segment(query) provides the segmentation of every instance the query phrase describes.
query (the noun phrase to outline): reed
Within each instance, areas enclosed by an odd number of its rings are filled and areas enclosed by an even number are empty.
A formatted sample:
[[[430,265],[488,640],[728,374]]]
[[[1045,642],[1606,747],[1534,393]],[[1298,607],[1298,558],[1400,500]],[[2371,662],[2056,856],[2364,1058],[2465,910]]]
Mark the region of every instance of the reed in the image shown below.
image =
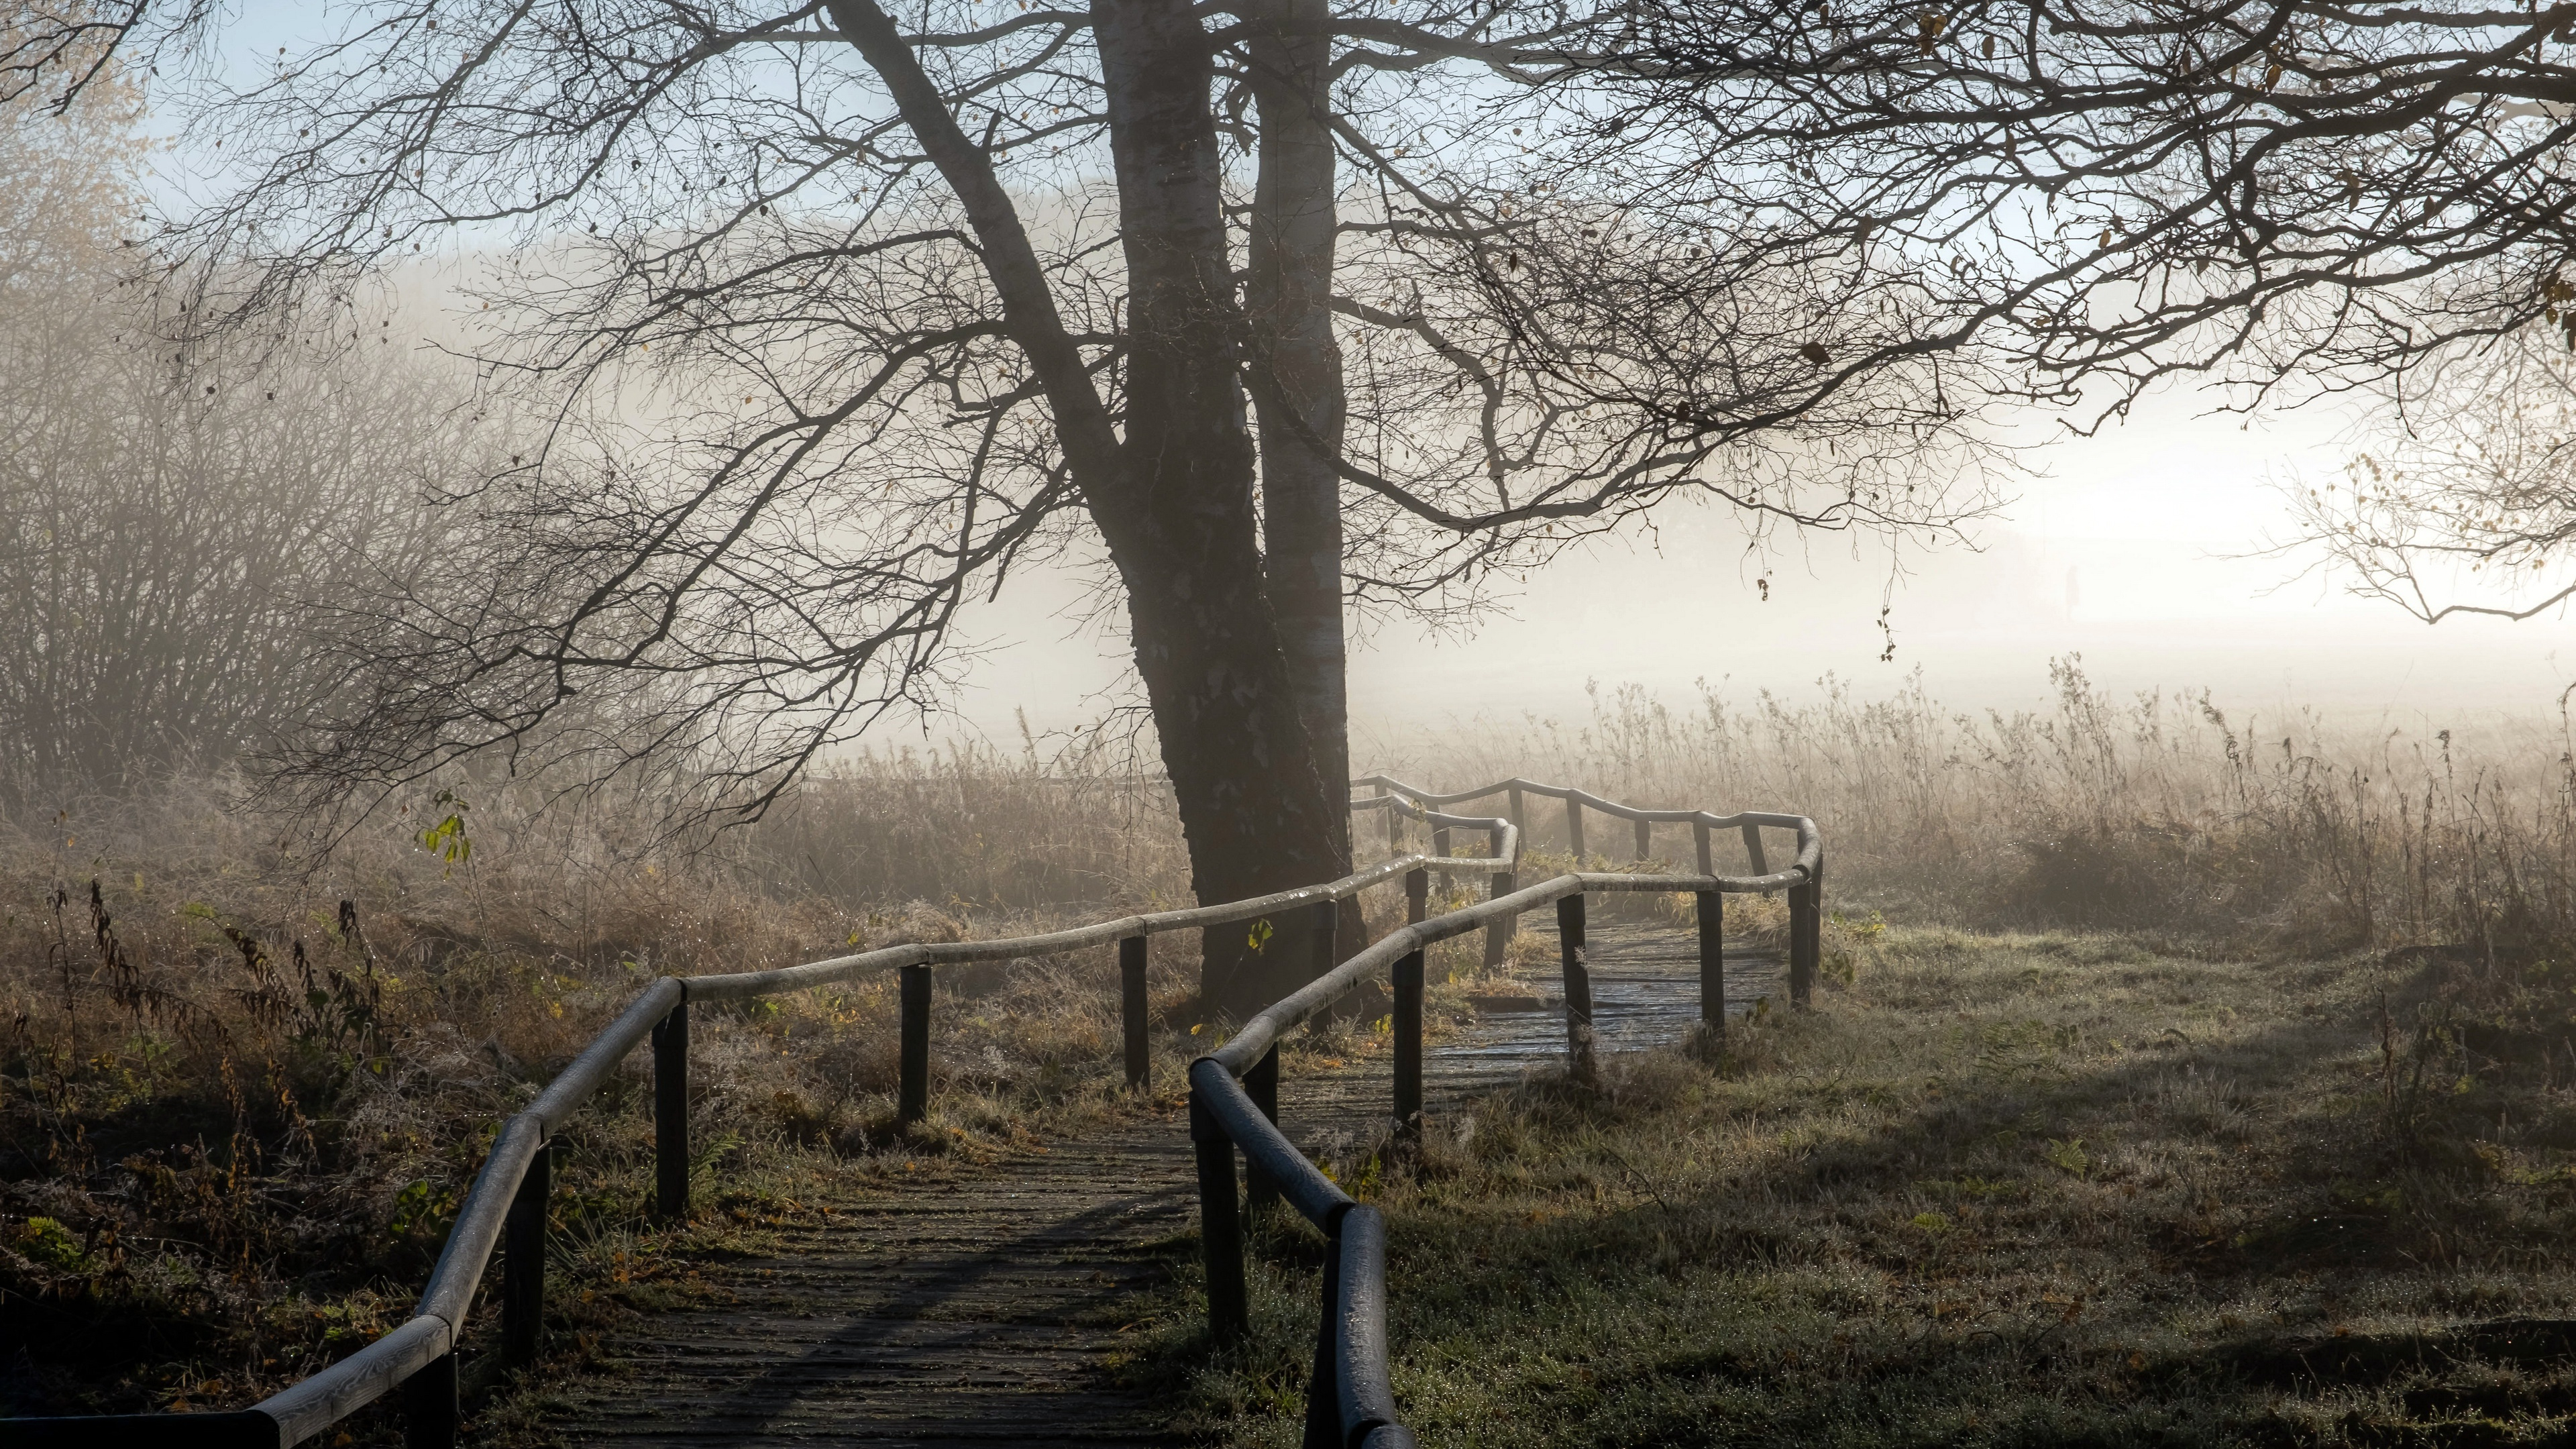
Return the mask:
[[[1188,900],[1186,857],[1166,791],[1118,751],[1026,747],[877,751],[824,770],[757,824],[678,850],[651,828],[653,802],[565,802],[536,784],[460,774],[326,844],[240,807],[239,781],[197,778],[0,824],[0,1411],[242,1403],[354,1347],[399,1318],[498,1119],[524,1102],[651,975],[756,969],[909,938],[997,935]],[[1378,752],[1393,773],[1443,787],[1524,774],[1643,804],[1796,809],[1819,819],[1831,851],[1829,967],[1865,960],[1876,910],[1913,929],[2107,929],[2186,956],[2399,954],[2442,978],[2396,1003],[2386,1023],[2390,1120],[2435,1149],[2445,1138],[2424,1086],[2476,1052],[2552,1067],[2548,982],[2576,921],[2576,828],[2565,723],[2467,734],[2333,730],[2308,717],[2261,725],[2197,696],[2105,697],[2067,660],[2048,710],[1974,716],[1943,709],[1917,681],[1877,701],[1834,681],[1812,702],[1704,695],[1677,710],[1632,687],[1602,692],[1583,722],[1475,728]],[[946,973],[940,987],[933,1122],[907,1132],[895,1123],[895,991],[887,981],[703,1015],[695,1030],[701,1220],[669,1233],[649,1224],[649,1093],[641,1060],[568,1133],[557,1181],[568,1281],[625,1303],[675,1250],[760,1230],[817,1175],[943,1172],[1021,1139],[1123,1111],[1113,964],[1106,953]],[[1163,939],[1152,957],[1158,1079],[1176,1084],[1194,1023],[1188,941]],[[1572,863],[1555,814],[1532,811],[1530,870]],[[1776,925],[1746,902],[1740,929]]]
[[[1915,921],[1990,928],[2079,927],[2146,931],[2179,943],[2319,954],[2363,946],[2437,946],[2520,960],[2562,949],[2576,928],[2576,775],[2567,719],[2486,724],[2471,733],[2442,727],[2330,725],[2309,712],[2278,720],[2230,711],[2204,693],[2107,696],[2072,658],[2050,664],[2050,708],[1976,715],[1944,708],[1916,675],[1884,699],[1866,699],[1829,676],[1815,700],[1797,704],[1765,692],[1740,702],[1711,687],[1679,709],[1634,686],[1595,691],[1588,720],[1471,728],[1386,749],[1391,770],[1436,789],[1516,775],[1570,782],[1637,805],[1795,809],[1817,819],[1829,844],[1831,898]],[[1531,811],[1531,845],[1545,852],[1567,848],[1555,811]]]

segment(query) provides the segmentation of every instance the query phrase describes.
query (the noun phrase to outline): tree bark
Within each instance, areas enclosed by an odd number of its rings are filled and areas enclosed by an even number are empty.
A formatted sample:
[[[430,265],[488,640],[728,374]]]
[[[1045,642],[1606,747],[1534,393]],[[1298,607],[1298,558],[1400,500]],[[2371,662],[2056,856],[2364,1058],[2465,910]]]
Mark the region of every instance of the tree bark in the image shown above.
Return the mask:
[[[1211,93],[1214,75],[1209,37],[1184,0],[1098,0],[1091,12],[1103,69],[1128,275],[1125,432],[1120,439],[1048,292],[1044,270],[987,156],[966,137],[884,12],[871,0],[829,0],[833,20],[886,82],[906,121],[963,204],[1011,330],[1047,395],[1066,458],[1127,591],[1132,639],[1182,820],[1198,900],[1215,903],[1327,880],[1343,871],[1335,840],[1348,829],[1342,782],[1320,774],[1296,702],[1262,577],[1251,443],[1237,367],[1245,324],[1233,292]],[[1239,1020],[1311,977],[1313,959],[1292,912],[1258,948],[1242,926],[1209,931],[1203,945],[1202,998],[1210,1014]]]
[[[1306,435],[1338,450],[1345,420],[1344,377],[1330,309],[1336,244],[1336,154],[1328,120],[1329,0],[1272,0],[1250,44],[1253,92],[1259,116],[1258,169],[1249,240],[1248,335],[1252,366],[1264,383],[1254,393],[1261,424],[1260,460],[1267,583],[1299,708],[1322,768],[1333,779],[1348,780],[1341,520],[1337,471]]]
[[[1234,296],[1211,94],[1214,78],[1209,37],[1184,0],[1097,0],[1091,10],[1103,68],[1128,277],[1126,446],[1135,494],[1093,506],[1128,590],[1132,637],[1190,846],[1197,898],[1211,903],[1332,878],[1343,870],[1331,828],[1347,814],[1332,805],[1295,701],[1257,546],[1253,456],[1238,375],[1244,323]],[[1312,952],[1298,949],[1298,922],[1283,918],[1259,946],[1241,926],[1209,931],[1203,943],[1203,993],[1210,1008],[1238,1020],[1311,976]]]
[[[1335,144],[1329,125],[1330,0],[1271,0],[1258,11],[1249,50],[1259,120],[1257,174],[1248,249],[1247,340],[1258,416],[1265,579],[1297,708],[1327,788],[1340,793],[1350,777],[1342,584],[1343,537],[1337,472],[1316,441],[1338,451],[1346,412],[1344,381],[1331,310],[1337,228]],[[1354,861],[1346,810],[1335,809],[1332,833],[1337,875]],[[1359,949],[1364,932],[1355,901],[1343,914],[1340,933],[1345,952]]]

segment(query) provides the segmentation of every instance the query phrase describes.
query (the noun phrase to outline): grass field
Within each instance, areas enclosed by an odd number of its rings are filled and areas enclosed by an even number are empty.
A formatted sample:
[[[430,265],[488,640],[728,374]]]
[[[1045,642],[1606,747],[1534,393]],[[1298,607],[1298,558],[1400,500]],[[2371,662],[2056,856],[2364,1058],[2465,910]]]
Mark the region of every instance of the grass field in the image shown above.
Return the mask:
[[[2576,1284],[2567,1249],[2576,1214],[2576,1065],[2565,1042],[2574,985],[2543,969],[2508,981],[2434,952],[2289,962],[2180,954],[2112,935],[1989,935],[1897,927],[1863,944],[1812,1013],[1764,1013],[1711,1065],[1665,1053],[1623,1061],[1595,1091],[1538,1079],[1441,1123],[1410,1170],[1335,1165],[1391,1216],[1396,1393],[1424,1441],[1452,1445],[1777,1444],[2465,1444],[2566,1442],[2576,1410]],[[1136,1312],[1155,1323],[1136,1370],[1179,1396],[1190,1428],[1235,1445],[1295,1443],[1312,1343],[1314,1237],[1282,1224],[1257,1267],[1255,1344],[1212,1360],[1189,1277]]]
[[[1653,1438],[1660,1413],[1756,1432],[1769,1417],[2049,1436],[2047,1404],[2099,1423],[2330,1423],[2348,1407],[2439,1420],[2459,1388],[2322,1387],[2282,1367],[2306,1335],[2395,1360],[2378,1324],[2545,1317],[2563,1181],[2551,1139],[2576,1002],[2556,977],[2576,938],[2576,779],[2567,721],[2348,739],[2299,719],[2261,726],[2183,695],[2106,699],[2070,660],[2052,669],[2053,708],[2009,716],[1955,716],[1921,692],[1665,708],[1633,689],[1605,693],[1589,722],[1454,732],[1384,756],[1397,775],[1444,788],[1524,773],[1644,804],[1798,808],[1823,826],[1838,909],[1883,908],[1899,928],[1829,932],[1850,972],[1809,1019],[1767,1018],[1716,1075],[1677,1060],[1639,1065],[1595,1096],[1537,1084],[1454,1125],[1415,1174],[1378,1175],[1412,1258],[1398,1326],[1427,1425],[1500,1421],[1525,1438],[1549,1422],[1532,1404],[1599,1396],[1589,1433]],[[368,1341],[411,1302],[496,1121],[532,1095],[651,974],[757,969],[907,938],[1007,935],[1188,900],[1187,861],[1166,793],[1123,757],[1028,750],[868,756],[829,771],[762,825],[681,853],[608,805],[565,813],[531,783],[465,774],[314,851],[211,780],[0,823],[0,1412],[245,1404]],[[1122,1113],[1106,952],[943,976],[935,1132],[894,1132],[891,984],[808,993],[698,1022],[696,1130],[713,1218],[674,1241],[643,1214],[649,1127],[640,1059],[574,1122],[557,1175],[567,1280],[609,1313],[793,1204],[812,1178],[921,1170]],[[1303,1371],[1281,1316],[1269,1360],[1187,1375],[1188,1315],[1164,1304],[1153,1360],[1215,1432],[1258,1440]],[[1190,943],[1167,938],[1152,962],[1166,1068],[1194,1045]],[[1523,880],[1565,861],[1562,813],[1533,802]],[[2538,1331],[2463,1339],[2466,1364],[2538,1352]],[[1439,1365],[1479,1362],[1481,1334],[1527,1371],[1446,1375]],[[1943,936],[1940,931],[2155,931],[2156,935]],[[1777,904],[1731,913],[1730,926],[1776,928]],[[1473,963],[1465,941],[1434,955],[1441,974]],[[1488,1262],[1444,1259],[1441,1242],[1475,1243]]]

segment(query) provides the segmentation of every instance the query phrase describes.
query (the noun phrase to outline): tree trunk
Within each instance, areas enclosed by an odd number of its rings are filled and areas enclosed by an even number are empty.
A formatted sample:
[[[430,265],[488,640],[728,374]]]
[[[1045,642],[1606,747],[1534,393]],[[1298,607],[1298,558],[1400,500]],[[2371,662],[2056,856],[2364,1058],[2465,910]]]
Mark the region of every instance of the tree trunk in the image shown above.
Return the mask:
[[[1252,87],[1259,114],[1258,171],[1249,240],[1248,335],[1259,419],[1266,580],[1299,710],[1327,778],[1348,780],[1341,519],[1338,480],[1329,452],[1340,447],[1345,417],[1344,383],[1330,307],[1336,244],[1336,158],[1328,117],[1329,5],[1325,0],[1273,0],[1251,42]]]
[[[1258,167],[1249,238],[1247,339],[1260,432],[1260,466],[1266,584],[1296,704],[1327,790],[1341,796],[1350,777],[1339,482],[1329,452],[1340,448],[1346,412],[1344,380],[1331,309],[1337,230],[1335,142],[1329,126],[1330,0],[1273,0],[1258,12],[1249,51],[1259,124]],[[1335,808],[1331,827],[1336,874],[1347,873],[1354,860],[1347,810]],[[1355,900],[1340,914],[1340,951],[1348,955],[1364,944],[1364,926]]]
[[[1209,903],[1326,880],[1346,870],[1334,827],[1347,827],[1300,718],[1257,548],[1253,455],[1238,376],[1244,322],[1234,300],[1211,91],[1213,75],[1208,37],[1188,6],[1175,0],[1098,0],[1092,11],[1103,66],[1128,278],[1125,454],[1129,486],[1091,501],[1127,590],[1132,636],[1189,844],[1197,899]],[[1282,918],[1261,944],[1242,926],[1209,931],[1203,944],[1203,993],[1210,1010],[1239,1020],[1312,975],[1300,920]]]
[[[966,136],[884,11],[871,0],[828,0],[834,21],[886,83],[906,121],[961,202],[1003,306],[1005,324],[1046,392],[1065,456],[1126,587],[1133,645],[1185,832],[1197,899],[1210,904],[1327,880],[1342,871],[1336,842],[1348,827],[1342,784],[1320,774],[1299,714],[1262,577],[1250,436],[1237,372],[1244,320],[1234,298],[1211,95],[1213,70],[1209,37],[1184,0],[1096,0],[1091,16],[1102,63],[1128,273],[1125,436],[1120,438],[1048,289],[1045,273],[988,156]],[[1314,957],[1292,912],[1256,950],[1242,926],[1206,933],[1202,998],[1210,1014],[1239,1020],[1311,977]]]

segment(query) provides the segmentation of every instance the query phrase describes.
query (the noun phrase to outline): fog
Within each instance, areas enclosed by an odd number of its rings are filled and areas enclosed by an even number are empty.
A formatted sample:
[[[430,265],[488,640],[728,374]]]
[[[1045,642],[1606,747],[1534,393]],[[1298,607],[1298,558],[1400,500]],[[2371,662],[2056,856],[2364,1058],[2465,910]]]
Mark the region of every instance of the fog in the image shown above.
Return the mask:
[[[2092,680],[2109,690],[2203,691],[2236,710],[2310,709],[2336,722],[2446,726],[2551,713],[2576,674],[2576,628],[2562,611],[2523,622],[2457,617],[2430,627],[2386,603],[2347,597],[2342,580],[2305,571],[2311,556],[2255,556],[2295,530],[2281,490],[2337,477],[2359,446],[2356,414],[2335,404],[2234,414],[2209,393],[2169,386],[2093,437],[2071,437],[2055,417],[2019,418],[2027,476],[2005,482],[2010,504],[1960,542],[1902,544],[1896,578],[1883,540],[1827,535],[1787,536],[1766,555],[1748,554],[1737,518],[1680,501],[1637,528],[1498,588],[1476,627],[1435,630],[1407,618],[1354,619],[1349,682],[1355,748],[1477,720],[1580,717],[1588,684],[1639,684],[1671,703],[1693,696],[1702,679],[1734,696],[1810,697],[1828,672],[1870,698],[1919,669],[1928,694],[1954,709],[2012,708],[2046,697],[2048,659],[2079,653]],[[1080,728],[1129,697],[1123,640],[1102,629],[1093,573],[1016,571],[997,600],[966,611],[961,637],[974,645],[946,714],[920,723],[932,738]],[[281,43],[309,43],[324,26],[302,5],[245,4],[211,66],[233,80],[256,74]],[[211,157],[164,154],[154,190],[165,202],[203,182]],[[433,298],[421,297],[420,332],[442,331]]]
[[[1678,704],[1704,679],[1733,696],[1811,697],[1828,672],[1865,697],[1887,692],[1918,668],[1931,696],[1956,709],[2012,708],[2046,697],[2048,659],[2078,653],[2094,682],[2111,690],[2202,690],[2239,712],[2309,708],[2337,723],[2447,727],[2551,713],[2576,674],[2576,626],[2560,611],[2520,623],[2458,615],[2430,627],[2386,602],[2353,598],[2308,555],[2262,552],[2295,530],[2283,491],[2337,477],[2356,449],[2351,415],[2325,408],[2220,414],[2209,396],[2173,388],[2091,438],[2067,436],[2029,448],[2009,506],[1962,543],[1904,546],[1893,590],[1883,542],[1814,534],[1750,556],[1734,517],[1684,502],[1658,512],[1655,528],[1591,547],[1506,589],[1480,628],[1442,635],[1409,620],[1379,620],[1358,630],[1350,668],[1355,747],[1487,718],[1581,717],[1587,682],[1638,684]],[[1076,579],[1041,575],[1016,582],[968,625],[990,650],[967,674],[955,704],[965,727],[1008,740],[1021,710],[1036,729],[1071,727],[1095,716],[1122,676],[1115,641],[1065,621],[1086,596]],[[1877,622],[1882,601],[1892,606],[1893,659]]]

